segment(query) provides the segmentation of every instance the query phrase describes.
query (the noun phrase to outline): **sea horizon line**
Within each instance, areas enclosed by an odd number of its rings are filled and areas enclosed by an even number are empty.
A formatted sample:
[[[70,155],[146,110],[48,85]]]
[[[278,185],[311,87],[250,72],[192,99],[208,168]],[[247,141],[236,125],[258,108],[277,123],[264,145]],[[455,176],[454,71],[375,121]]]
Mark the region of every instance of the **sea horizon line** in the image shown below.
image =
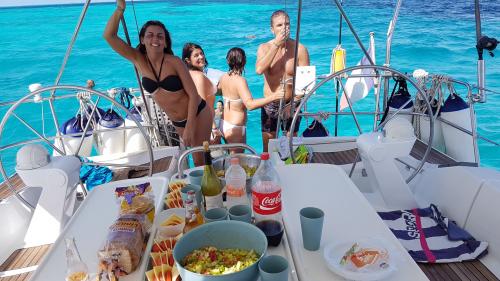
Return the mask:
[[[60,6],[81,5],[85,4],[86,0],[0,0],[0,8],[14,8],[33,7],[56,6]],[[90,4],[97,4],[116,3],[116,0],[92,0]],[[162,0],[134,0],[134,2],[157,2]]]

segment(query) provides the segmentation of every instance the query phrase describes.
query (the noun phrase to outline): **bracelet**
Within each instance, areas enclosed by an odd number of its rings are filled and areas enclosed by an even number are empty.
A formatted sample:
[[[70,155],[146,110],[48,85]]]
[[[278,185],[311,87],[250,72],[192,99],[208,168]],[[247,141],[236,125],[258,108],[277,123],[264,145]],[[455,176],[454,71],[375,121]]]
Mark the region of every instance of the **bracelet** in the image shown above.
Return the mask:
[[[117,5],[116,9],[121,11],[124,12],[125,10],[125,8],[118,6]]]

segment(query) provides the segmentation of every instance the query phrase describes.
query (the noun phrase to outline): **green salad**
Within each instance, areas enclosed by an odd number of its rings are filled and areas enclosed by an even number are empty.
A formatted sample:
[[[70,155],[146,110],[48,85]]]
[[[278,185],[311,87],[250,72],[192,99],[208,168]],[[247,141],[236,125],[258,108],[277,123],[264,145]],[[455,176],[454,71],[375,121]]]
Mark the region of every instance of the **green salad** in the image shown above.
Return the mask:
[[[258,255],[254,250],[234,249],[219,249],[209,246],[195,250],[184,258],[182,262],[184,268],[190,271],[206,275],[218,275],[227,274],[240,271],[250,266],[258,260]]]

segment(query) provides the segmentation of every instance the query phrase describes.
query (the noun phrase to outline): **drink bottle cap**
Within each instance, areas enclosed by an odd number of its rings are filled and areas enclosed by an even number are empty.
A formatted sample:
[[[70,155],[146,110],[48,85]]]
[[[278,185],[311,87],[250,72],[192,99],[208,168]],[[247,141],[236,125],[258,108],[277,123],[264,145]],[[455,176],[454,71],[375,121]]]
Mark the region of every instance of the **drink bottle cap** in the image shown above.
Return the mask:
[[[236,165],[240,163],[239,158],[233,157],[230,161],[231,165]]]
[[[265,152],[261,154],[261,160],[269,160],[269,153]]]

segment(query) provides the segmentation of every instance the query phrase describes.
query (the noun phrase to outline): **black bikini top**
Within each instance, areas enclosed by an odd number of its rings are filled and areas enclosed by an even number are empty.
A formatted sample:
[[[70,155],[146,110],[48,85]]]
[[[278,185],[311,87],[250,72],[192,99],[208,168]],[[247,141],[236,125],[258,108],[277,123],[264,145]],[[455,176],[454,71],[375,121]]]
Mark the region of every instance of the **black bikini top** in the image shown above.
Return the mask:
[[[156,81],[147,77],[142,77],[142,84],[144,88],[147,92],[152,93],[156,91],[160,87],[166,90],[171,92],[175,92],[183,89],[183,85],[178,75],[170,75],[166,77],[160,81],[161,74],[165,55],[163,56],[160,69],[158,75],[156,72],[152,64],[147,56],[146,57],[148,62],[156,79]]]

